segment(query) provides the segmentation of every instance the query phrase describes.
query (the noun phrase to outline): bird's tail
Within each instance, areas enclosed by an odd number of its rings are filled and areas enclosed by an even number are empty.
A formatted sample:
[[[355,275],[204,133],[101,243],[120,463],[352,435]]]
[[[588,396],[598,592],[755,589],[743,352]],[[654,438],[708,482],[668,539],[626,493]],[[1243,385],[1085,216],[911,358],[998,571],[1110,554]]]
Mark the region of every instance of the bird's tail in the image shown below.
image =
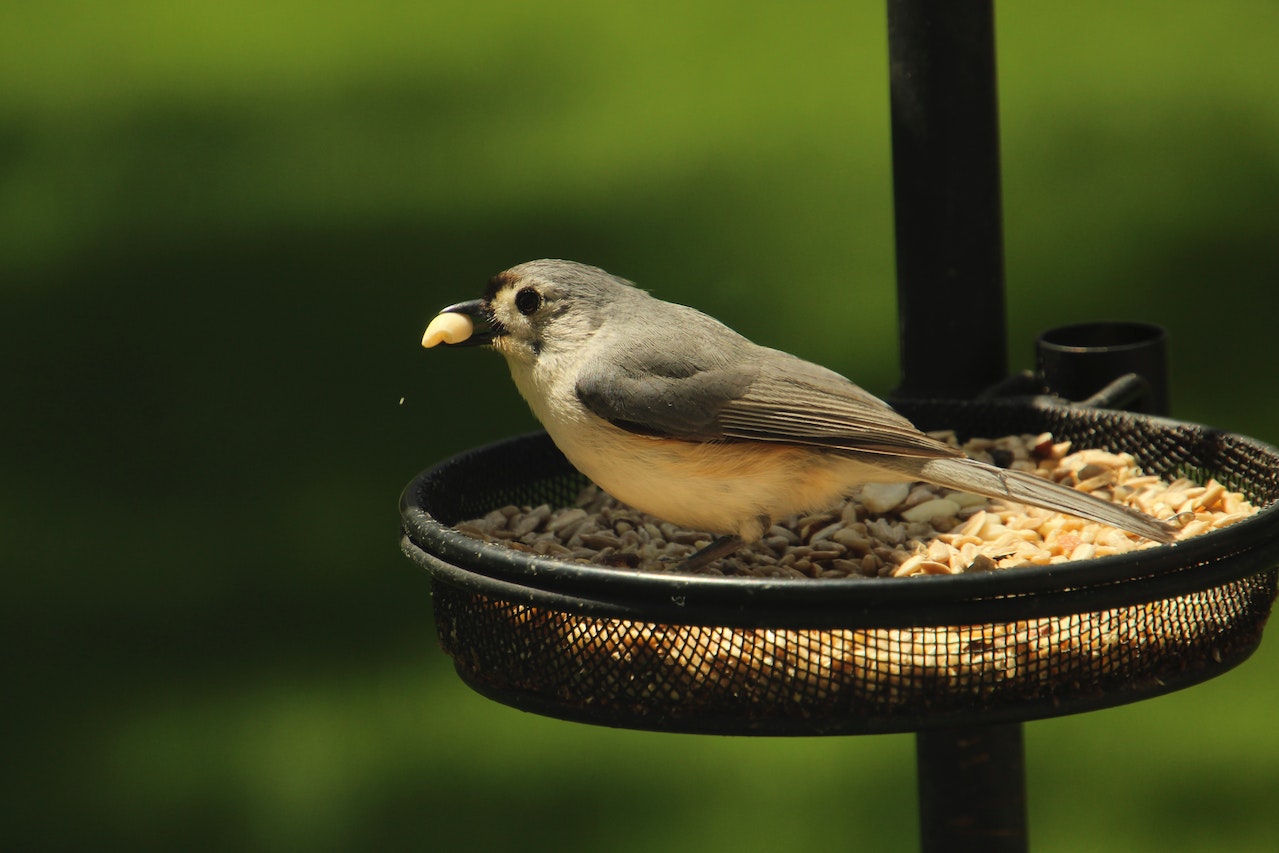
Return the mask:
[[[1156,519],[1135,509],[1062,485],[1041,477],[1015,470],[998,468],[969,458],[957,457],[927,460],[917,471],[920,478],[941,486],[992,498],[1011,500],[1069,514],[1112,526],[1161,543],[1172,543],[1179,528],[1174,524]]]

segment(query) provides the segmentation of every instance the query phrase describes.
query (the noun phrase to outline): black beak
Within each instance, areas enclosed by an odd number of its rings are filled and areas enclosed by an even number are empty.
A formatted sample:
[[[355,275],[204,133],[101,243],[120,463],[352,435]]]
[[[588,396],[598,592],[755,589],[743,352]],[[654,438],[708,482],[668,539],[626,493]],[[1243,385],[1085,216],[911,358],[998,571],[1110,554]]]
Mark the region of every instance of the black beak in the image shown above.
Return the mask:
[[[477,327],[470,337],[459,343],[444,345],[452,347],[466,347],[490,344],[495,336],[501,333],[494,325],[491,315],[482,299],[476,299],[454,304],[443,309],[438,313],[457,313],[466,315],[482,325]]]

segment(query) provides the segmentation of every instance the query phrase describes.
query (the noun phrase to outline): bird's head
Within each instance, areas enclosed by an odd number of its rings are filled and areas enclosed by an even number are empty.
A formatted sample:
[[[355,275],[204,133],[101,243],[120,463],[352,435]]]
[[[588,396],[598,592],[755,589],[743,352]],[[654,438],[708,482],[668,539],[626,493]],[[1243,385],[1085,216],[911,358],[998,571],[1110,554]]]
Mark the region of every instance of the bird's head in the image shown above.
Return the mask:
[[[534,363],[545,351],[563,351],[582,345],[592,337],[615,312],[627,310],[621,303],[643,293],[628,282],[596,267],[564,260],[538,260],[522,264],[493,276],[483,298],[460,303],[444,308],[427,329],[422,345],[430,347],[440,343],[453,346],[491,345],[513,362]],[[451,315],[461,315],[481,324],[479,328],[467,326]]]

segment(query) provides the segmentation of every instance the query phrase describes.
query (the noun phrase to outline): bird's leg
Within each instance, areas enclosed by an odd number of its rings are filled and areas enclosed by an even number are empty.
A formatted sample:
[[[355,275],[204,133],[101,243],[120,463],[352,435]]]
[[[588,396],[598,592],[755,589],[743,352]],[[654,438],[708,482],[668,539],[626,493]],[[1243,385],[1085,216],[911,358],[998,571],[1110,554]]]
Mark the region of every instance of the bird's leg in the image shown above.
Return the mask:
[[[724,535],[715,539],[709,544],[696,552],[679,564],[677,570],[687,572],[695,571],[704,567],[714,561],[731,554],[740,548],[744,543],[742,538],[736,535]]]

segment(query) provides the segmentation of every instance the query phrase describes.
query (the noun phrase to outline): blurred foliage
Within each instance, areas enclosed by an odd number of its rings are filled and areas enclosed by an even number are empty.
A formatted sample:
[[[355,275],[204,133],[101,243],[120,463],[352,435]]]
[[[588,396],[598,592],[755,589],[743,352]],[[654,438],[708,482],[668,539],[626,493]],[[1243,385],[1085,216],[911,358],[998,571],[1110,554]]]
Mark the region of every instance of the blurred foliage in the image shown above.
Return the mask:
[[[530,257],[560,256],[598,263],[670,298],[698,305],[758,340],[825,362],[884,394],[896,368],[885,26],[881,4],[656,3],[244,2],[10,0],[0,37],[0,355],[7,414],[1,419],[0,539],[6,559],[2,628],[10,663],[3,832],[12,849],[639,849],[915,848],[912,741],[906,737],[763,741],[620,732],[546,720],[485,702],[460,685],[432,640],[426,579],[397,553],[395,497],[414,472],[462,448],[533,428],[498,359],[475,352],[422,353],[416,342],[434,308],[476,294],[489,274]],[[1176,415],[1279,441],[1271,342],[1279,214],[1279,12],[1271,1],[1143,3],[1005,4],[998,10],[1011,363],[1026,368],[1037,332],[1078,319],[1132,318],[1170,328]],[[1271,849],[1279,821],[1266,799],[1279,783],[1279,735],[1271,724],[1279,667],[1273,638],[1242,670],[1195,689],[1135,706],[1027,726],[1033,844],[1041,850]]]

